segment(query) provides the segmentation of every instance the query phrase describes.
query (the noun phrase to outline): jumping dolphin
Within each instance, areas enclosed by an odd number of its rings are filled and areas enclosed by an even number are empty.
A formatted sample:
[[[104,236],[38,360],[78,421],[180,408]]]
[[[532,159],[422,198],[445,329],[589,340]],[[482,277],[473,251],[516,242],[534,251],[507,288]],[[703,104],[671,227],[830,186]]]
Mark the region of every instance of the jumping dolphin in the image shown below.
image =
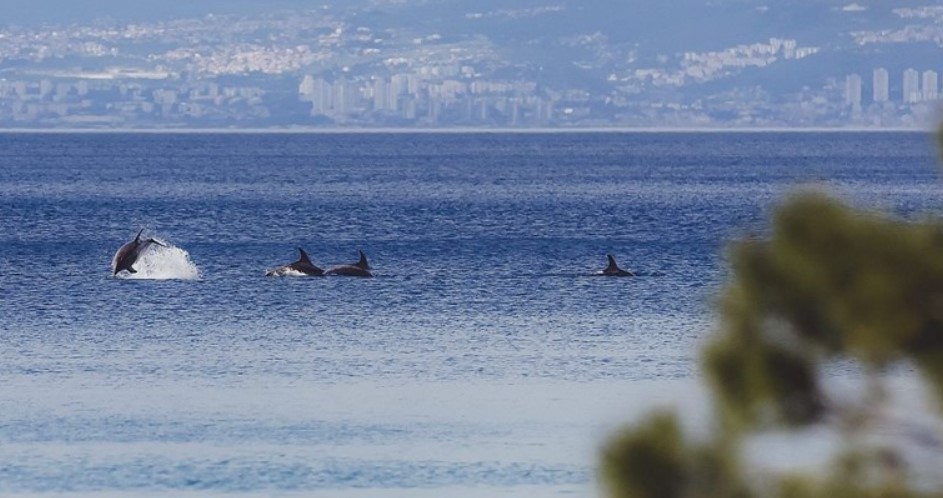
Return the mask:
[[[298,248],[300,255],[299,260],[267,272],[265,276],[283,276],[290,275],[294,272],[308,276],[320,276],[324,274],[324,270],[314,265],[311,261],[307,253],[302,249]]]
[[[326,275],[350,276],[361,277],[373,277],[372,273],[369,271],[369,267],[366,256],[361,249],[360,254],[360,259],[356,264],[334,266],[328,269],[323,273]]]
[[[608,266],[599,274],[605,276],[614,276],[625,277],[636,276],[630,271],[624,270],[619,267],[616,262],[614,256],[607,254]]]
[[[145,229],[142,228],[133,240],[121,246],[114,256],[112,263],[113,275],[117,275],[120,271],[125,270],[132,274],[137,272],[133,267],[143,252],[153,243],[166,248],[166,245],[152,238],[141,241],[141,235]]]

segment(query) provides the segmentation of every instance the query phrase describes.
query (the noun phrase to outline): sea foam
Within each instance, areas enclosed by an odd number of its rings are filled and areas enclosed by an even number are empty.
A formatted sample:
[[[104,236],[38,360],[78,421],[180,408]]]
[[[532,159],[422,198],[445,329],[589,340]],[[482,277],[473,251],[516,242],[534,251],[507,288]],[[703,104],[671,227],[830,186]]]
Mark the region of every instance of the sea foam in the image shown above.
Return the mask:
[[[153,280],[196,280],[200,278],[200,270],[192,261],[187,251],[164,241],[159,241],[167,246],[165,247],[154,244],[149,246],[141,255],[133,267],[137,272],[132,274],[125,272],[119,274],[119,278]]]

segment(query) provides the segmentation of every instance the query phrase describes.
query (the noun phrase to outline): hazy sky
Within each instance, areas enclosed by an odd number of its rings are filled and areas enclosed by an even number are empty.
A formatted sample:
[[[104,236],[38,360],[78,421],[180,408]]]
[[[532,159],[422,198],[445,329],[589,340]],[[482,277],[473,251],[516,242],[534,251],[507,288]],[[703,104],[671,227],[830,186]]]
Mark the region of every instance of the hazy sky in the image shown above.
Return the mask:
[[[752,10],[771,6],[795,15],[810,14],[805,20],[813,18],[812,11],[839,9],[848,5],[866,5],[872,10],[887,10],[893,6],[940,3],[933,0],[702,0],[672,0],[664,3],[647,0],[368,0],[0,0],[0,24],[21,24],[86,22],[96,19],[108,18],[121,21],[148,21],[160,19],[200,16],[210,13],[233,14],[251,14],[283,9],[312,9],[327,4],[342,6],[370,3],[377,5],[428,4],[441,4],[443,10],[469,11],[522,8],[526,6],[566,4],[583,7],[596,13],[609,12],[617,17],[621,14],[631,14],[629,18],[648,17],[683,21],[686,16],[674,15],[677,9],[719,7],[726,13]]]
[[[315,7],[333,2],[322,0],[311,1],[299,0],[0,0],[0,24],[23,24],[85,22],[102,18],[137,21],[190,16],[211,13],[242,13],[247,14],[285,8],[296,8]]]

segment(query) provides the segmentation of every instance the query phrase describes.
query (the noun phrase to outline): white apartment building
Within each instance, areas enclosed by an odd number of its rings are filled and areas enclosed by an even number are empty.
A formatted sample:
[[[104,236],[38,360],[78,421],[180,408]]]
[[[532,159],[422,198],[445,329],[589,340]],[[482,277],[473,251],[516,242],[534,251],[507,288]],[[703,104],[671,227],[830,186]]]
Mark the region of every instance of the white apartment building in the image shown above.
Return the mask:
[[[911,104],[919,102],[921,97],[919,85],[919,74],[914,68],[909,68],[903,72],[902,99],[904,103]]]
[[[873,76],[873,101],[876,103],[889,102],[889,74],[887,70],[883,68],[874,69]]]
[[[857,74],[851,74],[846,77],[845,94],[845,105],[855,108],[860,108],[862,99],[862,78]]]
[[[922,75],[922,96],[924,101],[932,101],[937,99],[939,94],[939,85],[938,72],[931,70],[925,70]]]

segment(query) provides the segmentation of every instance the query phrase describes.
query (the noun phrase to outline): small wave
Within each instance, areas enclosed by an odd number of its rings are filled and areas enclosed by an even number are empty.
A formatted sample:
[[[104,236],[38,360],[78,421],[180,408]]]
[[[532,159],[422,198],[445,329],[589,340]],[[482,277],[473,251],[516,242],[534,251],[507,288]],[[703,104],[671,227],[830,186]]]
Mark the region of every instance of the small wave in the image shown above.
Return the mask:
[[[120,278],[142,280],[196,280],[200,278],[200,270],[192,261],[187,251],[161,240],[167,247],[155,245],[148,247],[133,266],[137,272],[133,274],[123,272],[117,276]]]
[[[305,277],[309,275],[291,268],[283,267],[272,270],[266,270],[266,276],[283,277]]]

